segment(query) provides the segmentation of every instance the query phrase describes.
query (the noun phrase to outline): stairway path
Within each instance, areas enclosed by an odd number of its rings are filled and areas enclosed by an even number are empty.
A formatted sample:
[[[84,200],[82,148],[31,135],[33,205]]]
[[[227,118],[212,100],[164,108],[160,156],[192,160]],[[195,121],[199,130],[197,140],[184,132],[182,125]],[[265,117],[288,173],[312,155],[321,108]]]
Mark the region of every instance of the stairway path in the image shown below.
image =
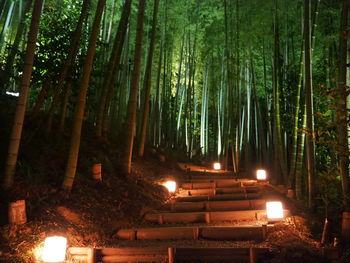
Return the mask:
[[[129,229],[120,229],[116,234],[118,248],[85,250],[72,252],[71,254],[84,255],[87,263],[104,262],[229,262],[247,262],[252,263],[267,260],[273,255],[269,248],[269,244],[264,240],[275,230],[275,225],[268,222],[265,209],[267,201],[279,201],[281,196],[275,188],[266,183],[261,183],[245,177],[243,173],[237,174],[224,171],[216,171],[202,167],[179,164],[186,173],[175,196],[161,208],[145,215],[144,222],[141,226]],[[293,215],[286,206],[284,212],[286,219]]]

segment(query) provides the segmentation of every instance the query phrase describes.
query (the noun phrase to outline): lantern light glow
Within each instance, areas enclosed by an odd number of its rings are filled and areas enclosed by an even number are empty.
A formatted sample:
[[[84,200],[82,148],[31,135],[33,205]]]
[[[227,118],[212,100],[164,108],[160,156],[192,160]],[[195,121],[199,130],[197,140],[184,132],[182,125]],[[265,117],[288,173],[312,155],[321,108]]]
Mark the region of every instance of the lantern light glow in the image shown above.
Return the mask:
[[[257,180],[258,180],[262,181],[267,179],[266,170],[260,169],[256,171]]]
[[[266,205],[266,211],[268,220],[270,219],[275,220],[279,220],[284,218],[283,207],[281,202],[279,201],[275,201],[271,202],[267,202]]]
[[[65,260],[66,254],[67,240],[65,237],[57,236],[53,236],[45,239],[43,251],[42,260],[45,262],[62,262]]]
[[[167,188],[170,193],[174,193],[176,190],[176,182],[174,181],[167,181],[162,185]]]
[[[220,170],[221,168],[221,164],[219,162],[215,162],[213,166],[214,168],[214,170]]]

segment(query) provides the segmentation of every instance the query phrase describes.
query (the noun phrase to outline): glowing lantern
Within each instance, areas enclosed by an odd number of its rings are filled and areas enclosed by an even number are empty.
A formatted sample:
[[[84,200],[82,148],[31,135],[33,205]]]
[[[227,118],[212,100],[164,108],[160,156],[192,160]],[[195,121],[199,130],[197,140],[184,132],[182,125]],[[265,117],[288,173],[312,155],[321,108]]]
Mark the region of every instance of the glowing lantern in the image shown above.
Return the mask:
[[[266,180],[267,179],[266,170],[265,170],[260,169],[256,171],[257,180],[262,181]]]
[[[214,168],[214,170],[220,170],[221,168],[221,164],[217,162],[215,162],[213,166]]]
[[[174,181],[168,181],[164,183],[163,186],[167,188],[170,193],[174,193],[176,190],[176,182]]]
[[[274,221],[283,219],[284,216],[282,203],[279,201],[274,201],[272,202],[267,202],[266,205],[266,211],[268,220],[270,220]]]
[[[45,239],[43,251],[42,260],[45,262],[63,262],[65,259],[66,255],[67,239],[64,237],[57,236],[53,236]]]

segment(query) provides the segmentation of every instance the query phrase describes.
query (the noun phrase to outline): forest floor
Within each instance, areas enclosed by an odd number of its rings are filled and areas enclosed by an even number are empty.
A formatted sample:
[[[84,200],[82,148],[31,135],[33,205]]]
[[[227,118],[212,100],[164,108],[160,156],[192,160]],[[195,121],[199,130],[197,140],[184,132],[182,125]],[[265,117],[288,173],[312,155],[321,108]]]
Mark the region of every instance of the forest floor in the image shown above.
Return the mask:
[[[120,227],[130,227],[140,224],[145,213],[161,206],[169,196],[159,182],[170,174],[175,178],[179,172],[171,163],[163,163],[152,157],[145,160],[134,160],[133,165],[133,172],[131,176],[123,177],[107,172],[103,172],[103,181],[93,181],[91,172],[78,175],[69,198],[63,198],[57,185],[49,184],[28,184],[27,179],[19,178],[12,192],[13,196],[26,200],[28,222],[23,225],[6,225],[6,205],[8,198],[2,198],[1,209],[0,262],[34,262],[42,242],[47,236],[58,235],[64,235],[69,241],[69,246],[85,246],[94,247],[113,246],[115,242],[114,234]]]
[[[47,236],[56,235],[63,235],[69,239],[69,246],[108,247],[121,246],[114,234],[121,228],[128,228],[144,224],[143,217],[146,213],[163,205],[170,196],[160,182],[168,177],[181,178],[186,173],[177,166],[177,158],[160,150],[156,151],[151,149],[146,152],[145,158],[133,160],[132,174],[126,177],[119,173],[119,165],[120,155],[118,142],[111,143],[97,140],[92,132],[94,129],[86,124],[81,144],[79,164],[73,188],[69,198],[63,198],[60,189],[63,177],[69,142],[69,133],[62,133],[58,135],[45,135],[42,123],[26,123],[14,186],[10,194],[0,193],[0,262],[34,262],[40,247]],[[272,262],[300,262],[322,262],[317,251],[323,222],[319,218],[303,212],[304,208],[298,204],[291,204],[299,216],[297,228],[293,228],[282,226],[265,242],[259,245],[280,251],[280,259]],[[8,202],[25,198],[28,222],[21,225],[7,225],[7,208]],[[0,126],[0,133],[5,135],[0,137],[0,168],[3,170],[6,153],[9,125]],[[198,244],[203,247],[214,246],[220,247],[257,246],[257,244],[246,242],[208,242],[201,240]],[[97,162],[102,163],[102,181],[96,181],[92,179],[91,166]],[[194,246],[193,242],[182,241],[181,246]],[[144,242],[144,246],[153,246],[153,242]],[[174,242],[168,241],[169,246],[173,246]],[[5,124],[11,122],[3,118]],[[129,243],[123,242],[124,246]]]

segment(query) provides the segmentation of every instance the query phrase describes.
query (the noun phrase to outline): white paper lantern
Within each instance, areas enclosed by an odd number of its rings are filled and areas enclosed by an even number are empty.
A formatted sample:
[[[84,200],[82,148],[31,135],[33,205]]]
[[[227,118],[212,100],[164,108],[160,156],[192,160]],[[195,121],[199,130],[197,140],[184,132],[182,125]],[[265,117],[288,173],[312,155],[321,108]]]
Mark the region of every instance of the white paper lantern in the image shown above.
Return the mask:
[[[260,169],[256,171],[256,174],[257,180],[262,181],[263,181],[267,179],[267,175],[266,170]]]
[[[221,168],[221,164],[218,162],[216,162],[213,164],[214,170],[220,170]]]
[[[280,220],[284,218],[284,216],[282,202],[278,201],[274,201],[270,202],[267,202],[266,205],[266,211],[268,220]]]
[[[42,260],[45,262],[62,262],[64,261],[66,256],[67,240],[65,237],[57,236],[53,236],[45,239],[43,251]]]
[[[176,190],[176,182],[174,181],[167,181],[162,185],[165,186],[167,188],[170,193],[174,193]]]

